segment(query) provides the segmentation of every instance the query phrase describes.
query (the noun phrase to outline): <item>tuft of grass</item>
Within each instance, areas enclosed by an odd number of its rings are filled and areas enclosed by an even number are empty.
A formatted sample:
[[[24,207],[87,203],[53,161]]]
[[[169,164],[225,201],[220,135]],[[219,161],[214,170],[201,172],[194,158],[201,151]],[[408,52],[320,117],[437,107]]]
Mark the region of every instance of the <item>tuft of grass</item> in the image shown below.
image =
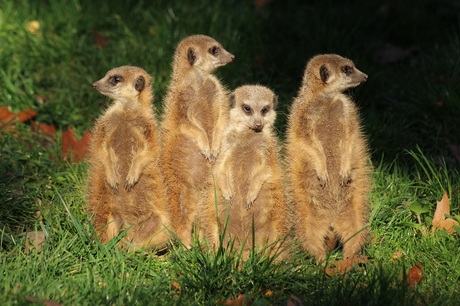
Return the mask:
[[[170,77],[172,56],[177,43],[187,35],[202,33],[215,37],[237,59],[215,73],[230,90],[242,84],[257,83],[271,87],[280,96],[276,131],[282,140],[290,105],[298,90],[306,62],[316,53],[337,53],[352,59],[360,69],[369,75],[368,81],[349,92],[360,108],[375,170],[373,174],[374,187],[371,193],[370,239],[364,251],[371,261],[342,275],[329,276],[304,253],[296,250],[287,261],[254,252],[245,262],[231,241],[213,252],[197,241],[192,251],[179,246],[161,257],[142,251],[129,253],[118,250],[115,244],[123,235],[104,245],[96,240],[86,212],[86,165],[62,162],[59,131],[53,141],[30,132],[30,122],[16,125],[14,129],[0,129],[0,299],[4,305],[23,304],[33,301],[83,305],[106,304],[219,304],[242,295],[253,304],[282,304],[299,299],[305,305],[456,305],[460,294],[460,260],[457,255],[459,235],[448,235],[445,231],[431,232],[430,225],[436,202],[446,190],[450,198],[452,215],[459,216],[460,164],[455,148],[459,146],[460,89],[459,28],[456,2],[420,0],[416,5],[394,0],[379,2],[353,0],[342,4],[336,1],[308,2],[297,0],[268,2],[258,9],[252,1],[212,1],[174,2],[163,0],[145,1],[92,2],[86,0],[0,1],[0,105],[9,107],[16,113],[28,107],[38,112],[37,121],[55,125],[61,132],[71,125],[78,136],[90,129],[108,101],[92,89],[91,84],[112,68],[121,65],[138,65],[152,74],[156,111],[161,114],[163,100]],[[390,64],[380,61],[378,55],[385,43],[414,52]],[[43,231],[48,233],[41,252],[26,249],[24,232]],[[404,275],[417,263],[423,263],[423,280],[414,288],[408,288]],[[27,28],[32,20],[40,26],[35,33]],[[333,252],[330,261],[340,258],[340,253]]]

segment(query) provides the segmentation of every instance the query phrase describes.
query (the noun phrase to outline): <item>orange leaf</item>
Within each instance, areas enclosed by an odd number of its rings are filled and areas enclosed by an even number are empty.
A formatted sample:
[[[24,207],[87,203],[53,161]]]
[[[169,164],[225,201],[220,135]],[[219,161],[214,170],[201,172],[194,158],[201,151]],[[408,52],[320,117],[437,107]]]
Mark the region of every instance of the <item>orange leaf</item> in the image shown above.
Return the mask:
[[[403,255],[403,254],[401,250],[399,250],[393,254],[391,258],[392,261],[397,261],[404,256]]]
[[[28,250],[36,249],[38,251],[36,252],[41,252],[44,241],[46,238],[45,232],[41,231],[31,231],[24,234],[28,237],[27,238],[25,244],[25,248]]]
[[[369,257],[367,256],[360,255],[356,255],[354,256],[346,259],[335,261],[331,263],[334,266],[331,268],[326,268],[325,273],[330,276],[338,274],[341,274],[351,269],[358,264],[367,263],[369,262]]]
[[[433,216],[432,225],[433,232],[435,229],[444,230],[451,234],[456,232],[452,226],[460,224],[455,220],[446,218],[445,215],[450,215],[450,200],[445,191],[442,198],[439,202],[437,200],[437,206]]]
[[[254,3],[255,7],[258,9],[260,9],[267,5],[267,4],[272,1],[270,0],[255,0]]]
[[[17,119],[18,117],[20,123],[25,122],[34,117],[38,114],[37,112],[30,109],[26,109],[24,110],[23,110],[17,114]]]
[[[53,125],[49,125],[44,123],[33,121],[31,123],[31,129],[33,132],[41,134],[51,138],[52,136],[53,138],[57,131],[57,130]]]
[[[249,305],[249,301],[246,299],[245,295],[240,294],[236,299],[232,299],[228,300],[223,303],[224,305],[237,306]]]
[[[292,294],[291,294],[289,298],[286,303],[286,306],[303,306],[302,300],[298,297]]]
[[[26,109],[17,114],[10,112],[8,107],[0,106],[0,128],[4,128],[8,126],[10,124],[20,123],[25,122],[34,117],[38,114],[34,111],[30,109]]]
[[[422,281],[423,277],[422,271],[423,267],[423,265],[422,263],[418,263],[418,264],[412,267],[409,271],[407,277],[407,282],[410,288],[413,288]]]
[[[96,45],[99,49],[103,49],[105,46],[109,44],[109,42],[107,38],[95,30],[93,30],[93,34],[95,41]]]
[[[72,156],[74,162],[78,162],[84,159],[87,152],[87,147],[91,140],[91,134],[88,130],[79,141],[76,140],[75,135],[73,130],[70,126],[66,132],[62,132],[62,155],[64,159],[68,160],[72,160]]]

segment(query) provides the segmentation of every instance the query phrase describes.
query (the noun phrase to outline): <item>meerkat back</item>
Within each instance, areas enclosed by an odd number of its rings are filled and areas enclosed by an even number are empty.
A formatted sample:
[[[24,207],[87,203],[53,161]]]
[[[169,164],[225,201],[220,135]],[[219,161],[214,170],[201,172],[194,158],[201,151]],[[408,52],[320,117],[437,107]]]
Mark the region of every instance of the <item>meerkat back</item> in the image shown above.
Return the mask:
[[[252,233],[253,225],[255,230],[255,245],[261,249],[266,243],[270,244],[285,234],[284,228],[286,209],[278,152],[278,142],[273,130],[276,114],[277,99],[274,93],[266,87],[255,85],[246,85],[236,89],[229,99],[230,103],[230,118],[223,138],[221,154],[216,164],[214,174],[217,198],[214,195],[214,188],[210,189],[207,202],[203,208],[203,219],[202,224],[205,229],[206,237],[216,246],[219,241],[219,230],[228,221],[226,236],[231,237],[237,245],[245,244],[246,251],[251,248]],[[216,223],[216,200],[218,217],[220,224]]]
[[[227,51],[213,38],[202,35],[194,35],[186,38],[179,43],[174,56],[172,78],[164,104],[165,108],[162,124],[162,151],[161,164],[165,179],[173,223],[173,229],[178,238],[187,246],[191,246],[192,230],[203,195],[206,191],[206,182],[210,175],[211,167],[219,153],[222,135],[226,122],[226,90],[212,73],[216,69],[233,61],[234,56]]]
[[[323,260],[338,239],[343,245],[344,257],[350,257],[357,253],[364,245],[367,233],[365,227],[368,222],[368,195],[370,187],[370,168],[366,142],[361,130],[359,115],[356,107],[349,97],[342,92],[347,89],[358,85],[367,79],[367,75],[358,70],[351,61],[337,55],[327,54],[313,57],[307,64],[299,93],[292,106],[288,121],[286,152],[287,173],[289,177],[289,197],[293,204],[292,212],[295,216],[295,233],[302,246],[319,261]]]
[[[106,242],[120,234],[122,230],[129,229],[124,239],[125,245],[128,249],[163,246],[167,240],[167,231],[163,228],[169,225],[170,221],[169,214],[166,205],[166,197],[163,178],[159,169],[159,137],[152,107],[153,94],[151,90],[150,77],[142,68],[128,66],[122,66],[109,71],[104,78],[94,83],[92,87],[113,100],[113,104],[98,120],[94,128],[94,136],[90,151],[90,168],[88,185],[89,191],[89,209],[95,229],[102,242]]]

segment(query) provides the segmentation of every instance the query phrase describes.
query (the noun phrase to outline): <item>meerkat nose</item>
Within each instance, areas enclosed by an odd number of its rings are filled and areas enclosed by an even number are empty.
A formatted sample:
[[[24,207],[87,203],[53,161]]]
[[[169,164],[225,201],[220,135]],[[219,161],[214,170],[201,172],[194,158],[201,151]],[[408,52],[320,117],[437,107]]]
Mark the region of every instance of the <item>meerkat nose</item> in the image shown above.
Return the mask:
[[[93,88],[97,90],[98,85],[96,84],[98,83],[95,83],[91,86],[93,86]]]
[[[230,58],[232,62],[235,58],[236,57],[232,54],[230,54]]]

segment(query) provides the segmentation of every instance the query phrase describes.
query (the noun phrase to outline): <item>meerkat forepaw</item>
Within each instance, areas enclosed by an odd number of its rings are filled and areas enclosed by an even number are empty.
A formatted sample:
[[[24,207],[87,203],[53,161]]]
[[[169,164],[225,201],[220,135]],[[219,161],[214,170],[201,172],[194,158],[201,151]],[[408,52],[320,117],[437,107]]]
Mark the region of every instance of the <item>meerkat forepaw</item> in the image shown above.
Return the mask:
[[[258,196],[250,193],[248,193],[246,201],[246,208],[249,209],[251,208],[257,197]]]
[[[352,181],[352,179],[351,172],[346,170],[341,170],[339,176],[339,182],[342,187],[348,187]]]
[[[350,186],[351,182],[352,184],[352,179],[350,175],[346,176],[340,176],[340,184],[342,187],[346,187]]]
[[[119,183],[118,178],[114,177],[107,177],[106,182],[107,180],[108,185],[114,189],[116,191],[118,188]]]
[[[220,151],[218,150],[220,149],[213,149],[211,152],[210,156],[212,160],[212,162],[213,164],[216,160],[218,156]]]
[[[130,191],[135,184],[136,184],[139,179],[140,175],[140,173],[132,173],[132,171],[130,171],[127,176],[126,178],[125,185],[125,189],[129,191],[129,189]]]
[[[323,188],[327,186],[329,183],[329,178],[327,174],[327,173],[324,175],[317,174],[317,178],[321,187]]]
[[[223,188],[225,189],[221,189],[222,195],[224,198],[226,200],[230,202],[231,201],[233,197],[233,193],[231,188]]]

